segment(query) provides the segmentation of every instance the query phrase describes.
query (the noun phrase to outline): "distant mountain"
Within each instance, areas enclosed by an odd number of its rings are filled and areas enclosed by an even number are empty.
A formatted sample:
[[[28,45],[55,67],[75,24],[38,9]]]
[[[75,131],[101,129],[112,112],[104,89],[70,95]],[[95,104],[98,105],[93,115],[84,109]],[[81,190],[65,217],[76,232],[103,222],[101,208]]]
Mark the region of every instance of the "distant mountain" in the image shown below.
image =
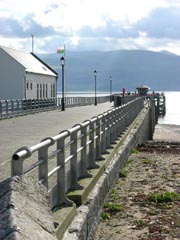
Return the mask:
[[[165,51],[161,52],[156,52],[141,50],[120,50],[116,51],[103,52],[97,51],[75,52],[66,52],[66,91],[94,91],[94,70],[97,70],[97,91],[109,91],[109,76],[112,75],[113,89],[114,92],[120,92],[124,86],[129,91],[134,91],[136,87],[143,84],[149,86],[152,91],[169,91],[180,90],[180,56]],[[58,90],[61,91],[61,66],[60,59],[61,55],[55,54],[44,54],[38,56],[52,67],[56,71],[59,73],[58,86]]]
[[[162,50],[161,53],[165,53],[165,54],[177,56],[177,55],[171,52],[164,50]]]

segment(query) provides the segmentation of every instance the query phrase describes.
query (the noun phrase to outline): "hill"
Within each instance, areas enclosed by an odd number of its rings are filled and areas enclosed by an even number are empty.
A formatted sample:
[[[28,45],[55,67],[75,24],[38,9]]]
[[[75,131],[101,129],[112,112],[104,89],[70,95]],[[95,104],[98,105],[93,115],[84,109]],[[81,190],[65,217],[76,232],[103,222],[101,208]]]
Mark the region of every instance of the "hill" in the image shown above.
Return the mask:
[[[151,90],[160,91],[180,91],[180,56],[165,51],[161,52],[155,52],[143,50],[120,50],[116,51],[101,52],[99,51],[75,52],[66,52],[66,91],[94,91],[94,70],[97,69],[97,91],[109,91],[109,76],[112,75],[113,87],[113,91],[118,92],[124,87],[129,91],[134,91],[136,87],[143,84],[149,86]],[[53,69],[59,73],[58,86],[58,90],[61,90],[61,65],[60,61],[61,55],[55,54],[43,54],[38,56],[49,64]]]

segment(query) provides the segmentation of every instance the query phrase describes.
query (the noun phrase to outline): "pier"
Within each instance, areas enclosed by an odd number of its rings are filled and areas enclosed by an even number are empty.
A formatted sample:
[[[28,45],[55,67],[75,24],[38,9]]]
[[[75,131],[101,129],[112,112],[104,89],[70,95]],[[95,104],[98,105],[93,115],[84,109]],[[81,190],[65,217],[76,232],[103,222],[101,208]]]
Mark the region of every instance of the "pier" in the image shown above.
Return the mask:
[[[1,159],[1,166],[2,172],[1,181],[10,176],[10,163],[12,176],[15,175],[23,176],[21,181],[26,185],[31,180],[25,176],[30,171],[38,170],[33,178],[38,180],[40,185],[49,191],[42,198],[48,195],[49,201],[45,205],[49,206],[52,211],[50,215],[46,216],[47,220],[51,222],[52,234],[45,230],[42,234],[47,234],[48,239],[87,239],[95,224],[99,217],[99,213],[107,193],[116,180],[120,170],[127,160],[130,153],[133,148],[147,140],[152,138],[156,121],[156,116],[155,105],[152,100],[141,97],[132,100],[121,106],[116,107],[111,103],[108,102],[99,104],[96,106],[85,106],[69,108],[64,112],[57,110],[40,113],[2,120],[0,124],[2,136],[1,149],[2,154]],[[85,211],[84,214],[89,218],[88,222],[81,223],[78,234],[72,232],[67,229],[75,216],[77,210],[80,215]],[[55,184],[50,187],[51,183],[48,178],[55,173],[57,173],[57,178]],[[32,182],[33,192],[38,194],[37,183]],[[46,165],[50,162],[57,157],[57,165]],[[14,178],[10,181],[20,183],[20,179]],[[11,232],[20,236],[17,230],[15,229]],[[84,227],[89,228],[89,230],[83,230]],[[8,234],[4,229],[4,234]],[[86,234],[83,238],[81,234]],[[43,207],[39,204],[39,208]],[[65,208],[61,208],[64,204]],[[69,165],[64,165],[69,162]],[[28,211],[28,208],[23,210]]]

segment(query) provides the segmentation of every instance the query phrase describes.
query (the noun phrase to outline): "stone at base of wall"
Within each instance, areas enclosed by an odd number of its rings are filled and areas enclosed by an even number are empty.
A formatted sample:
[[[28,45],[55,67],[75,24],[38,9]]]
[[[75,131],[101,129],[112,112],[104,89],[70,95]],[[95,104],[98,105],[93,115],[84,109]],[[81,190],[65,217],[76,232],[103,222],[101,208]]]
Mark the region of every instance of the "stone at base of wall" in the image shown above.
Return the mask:
[[[51,211],[48,205],[48,198],[47,189],[41,184],[33,178],[24,176],[22,177],[14,176],[16,177],[9,178],[4,181],[0,183],[0,240],[34,240],[39,239],[46,240],[57,240],[53,224],[53,219]]]
[[[88,199],[85,204],[81,206],[77,209],[77,213],[71,224],[65,233],[62,239],[65,240],[93,240],[93,236],[97,226],[100,219],[100,214],[106,198],[108,193],[113,187],[115,183],[119,176],[119,172],[125,164],[131,152],[131,149],[144,142],[149,139],[149,131],[152,131],[150,124],[151,113],[149,108],[147,108],[142,111],[137,118],[130,127],[126,136],[121,144],[119,144],[119,148],[117,149],[111,162],[98,182],[95,187],[89,195]]]

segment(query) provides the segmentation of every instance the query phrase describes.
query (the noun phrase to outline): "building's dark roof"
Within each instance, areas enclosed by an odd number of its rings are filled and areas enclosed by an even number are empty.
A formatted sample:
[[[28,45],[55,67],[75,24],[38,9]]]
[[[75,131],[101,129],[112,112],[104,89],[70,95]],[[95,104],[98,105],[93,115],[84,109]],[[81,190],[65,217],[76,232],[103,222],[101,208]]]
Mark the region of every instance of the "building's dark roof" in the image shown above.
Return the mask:
[[[150,87],[143,85],[140,86],[135,88],[138,89],[150,89]]]
[[[36,55],[35,54],[31,52],[32,55],[39,61],[43,64],[49,69],[53,72],[58,76],[58,73],[53,69],[46,63]]]

